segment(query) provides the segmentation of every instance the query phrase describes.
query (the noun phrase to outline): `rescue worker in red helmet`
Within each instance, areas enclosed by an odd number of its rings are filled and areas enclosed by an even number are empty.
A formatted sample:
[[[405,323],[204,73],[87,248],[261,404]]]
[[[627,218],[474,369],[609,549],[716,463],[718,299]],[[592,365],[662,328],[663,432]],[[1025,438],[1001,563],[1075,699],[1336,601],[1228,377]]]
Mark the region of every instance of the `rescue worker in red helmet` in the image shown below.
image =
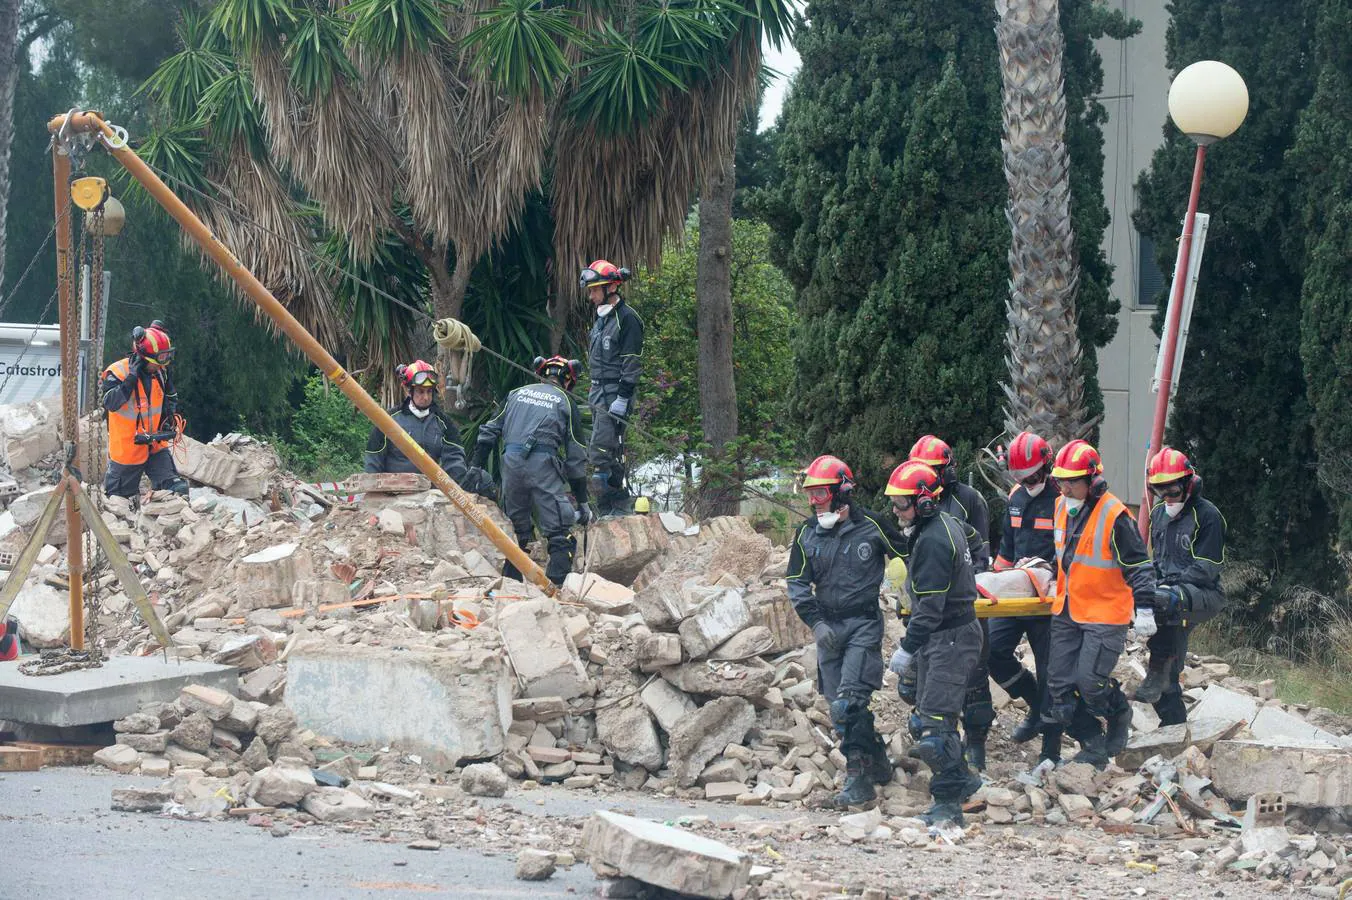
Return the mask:
[[[1131,706],[1112,672],[1125,646],[1128,627],[1134,627],[1140,635],[1154,634],[1155,574],[1131,513],[1122,501],[1109,492],[1098,450],[1083,440],[1072,440],[1057,453],[1051,473],[1060,490],[1054,518],[1054,539],[1058,566],[1057,589],[1052,605],[1048,685],[1050,698],[1042,713],[1043,721],[1066,730],[1082,747],[1074,760],[1103,768],[1127,743],[1132,715]],[[1087,716],[1075,715],[1080,701]],[[1106,734],[1100,732],[1100,719],[1106,726]]]
[[[931,769],[930,790],[934,803],[920,818],[928,824],[963,823],[961,803],[982,786],[982,779],[969,769],[957,728],[967,692],[966,674],[978,665],[984,635],[973,610],[977,592],[966,525],[940,509],[939,497],[943,487],[939,474],[925,464],[910,459],[893,469],[886,490],[907,540],[906,558],[908,570],[905,588],[909,596],[911,613],[904,637],[892,655],[888,666],[901,680],[914,682],[919,734],[908,753]]]
[[[1181,724],[1187,720],[1179,681],[1192,628],[1215,617],[1227,604],[1219,576],[1225,560],[1226,522],[1216,506],[1202,496],[1202,481],[1186,454],[1166,446],[1150,460],[1147,471],[1147,485],[1157,499],[1150,512],[1150,541],[1157,584],[1155,614],[1159,630],[1147,640],[1150,656],[1147,676],[1135,692],[1133,699],[1154,704],[1162,725]]]
[[[102,375],[101,387],[104,408],[108,415],[108,442],[109,464],[105,479],[105,493],[137,500],[142,475],[148,476],[153,490],[167,490],[186,495],[189,485],[177,472],[170,449],[169,440],[177,430],[178,397],[169,371],[175,352],[164,324],[157,319],[148,326],[133,328],[131,354],[107,366]]]
[[[978,539],[971,547],[974,572],[985,572],[990,566],[989,533],[989,511],[987,502],[979,491],[959,479],[955,457],[949,444],[934,435],[923,435],[911,448],[909,459],[927,465],[940,476],[941,489],[938,495],[939,510],[970,526]],[[983,639],[978,665],[969,672],[968,690],[963,713],[964,750],[969,764],[978,771],[985,770],[985,751],[988,734],[996,718],[989,682],[987,624],[984,620],[980,623]]]
[[[1012,439],[1006,454],[1006,463],[1009,473],[1016,483],[1008,498],[999,549],[993,565],[995,571],[1007,570],[1024,560],[1039,560],[1051,567],[1055,567],[1054,522],[1057,491],[1051,481],[1052,452],[1047,442],[1035,433],[1024,431]],[[1023,743],[1042,733],[1040,760],[1059,761],[1062,729],[1054,726],[1043,729],[1040,712],[1046,696],[1050,628],[1050,618],[1043,616],[1008,616],[989,620],[989,666],[991,678],[1014,699],[1023,698],[1028,705],[1028,713],[1011,735],[1015,742]],[[1036,663],[1037,677],[1026,670],[1014,653],[1025,634]]]
[[[437,403],[436,396],[440,381],[439,375],[433,366],[420,358],[409,364],[397,366],[395,372],[406,396],[402,404],[388,413],[427,454],[459,485],[466,490],[488,496],[495,494],[493,479],[481,468],[468,468],[457,426]],[[364,471],[370,473],[412,473],[420,470],[379,428],[372,426],[364,455]]]
[[[580,412],[569,393],[581,371],[580,362],[557,356],[535,358],[534,367],[541,383],[518,388],[509,393],[498,415],[480,427],[472,466],[481,468],[501,439],[502,508],[512,524],[518,544],[524,551],[534,534],[532,515],[546,541],[548,554],[546,576],[559,586],[571,569],[577,543],[570,533],[575,524],[587,525],[591,520],[585,468],[586,456]],[[521,573],[508,560],[502,569],[505,577],[521,580]],[[573,497],[567,495],[571,485]]]
[[[11,661],[18,657],[20,648],[19,643],[19,624],[17,619],[11,615],[0,620],[0,661]]]
[[[630,513],[631,501],[625,482],[625,465],[623,457],[623,430],[633,410],[637,385],[640,377],[644,330],[643,322],[620,294],[621,285],[631,277],[630,271],[599,258],[581,271],[580,286],[596,311],[597,317],[589,336],[588,364],[590,371],[589,405],[592,413],[592,430],[588,454],[593,471],[592,482],[599,513],[603,516]]]
[[[881,653],[884,631],[880,597],[887,559],[900,556],[902,538],[896,528],[854,499],[854,476],[849,466],[835,456],[823,455],[814,460],[803,473],[803,483],[814,513],[797,529],[791,546],[787,582],[789,596],[801,620],[812,629],[816,642],[818,688],[825,698],[846,759],[846,777],[842,792],[834,799],[837,807],[864,806],[876,800],[875,786],[891,782],[894,771],[869,709],[871,694],[882,686],[883,666]]]

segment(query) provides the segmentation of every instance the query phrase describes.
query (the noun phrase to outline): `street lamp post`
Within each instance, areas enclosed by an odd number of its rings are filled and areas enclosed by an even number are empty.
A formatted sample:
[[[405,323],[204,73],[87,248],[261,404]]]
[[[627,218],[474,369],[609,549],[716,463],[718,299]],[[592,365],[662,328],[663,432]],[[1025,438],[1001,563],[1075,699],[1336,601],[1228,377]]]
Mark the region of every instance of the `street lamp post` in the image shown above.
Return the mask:
[[[1245,82],[1234,69],[1222,62],[1205,60],[1191,64],[1180,71],[1171,84],[1168,99],[1169,114],[1176,126],[1196,143],[1195,161],[1177,268],[1167,312],[1166,346],[1161,346],[1162,361],[1150,441],[1147,447],[1147,465],[1152,454],[1161,449],[1169,410],[1181,316],[1206,152],[1209,145],[1230,135],[1240,126],[1246,116],[1249,98]],[[1150,503],[1148,483],[1144,490],[1138,520],[1142,537],[1148,540]]]

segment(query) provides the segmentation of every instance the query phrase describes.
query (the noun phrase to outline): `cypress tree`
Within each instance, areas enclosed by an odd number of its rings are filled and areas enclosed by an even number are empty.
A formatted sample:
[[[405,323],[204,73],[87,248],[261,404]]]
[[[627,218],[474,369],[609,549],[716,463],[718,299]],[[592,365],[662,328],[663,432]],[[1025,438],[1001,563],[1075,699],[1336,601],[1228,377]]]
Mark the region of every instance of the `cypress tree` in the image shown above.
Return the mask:
[[[1308,398],[1312,405],[1318,481],[1337,516],[1338,540],[1344,554],[1352,544],[1352,42],[1352,3],[1347,0],[1323,0],[1318,9],[1314,56],[1317,81],[1314,96],[1301,118],[1291,158],[1306,186],[1302,224],[1308,253],[1301,297],[1301,357],[1304,364]]]
[[[775,182],[752,205],[775,229],[774,256],[795,286],[801,316],[795,339],[795,382],[789,402],[790,418],[800,426],[807,452],[835,452],[850,461],[867,490],[875,490],[918,435],[937,432],[965,457],[1000,434],[1009,235],[1004,210],[1007,188],[1002,168],[999,59],[994,39],[995,10],[988,0],[936,3],[931,0],[814,1],[808,23],[797,35],[802,65],[780,120]],[[1091,0],[1062,0],[1062,21],[1067,43],[1065,66],[1073,216],[1082,268],[1078,329],[1086,348],[1087,392],[1093,410],[1101,409],[1092,351],[1114,335],[1116,303],[1108,294],[1110,271],[1100,244],[1109,217],[1102,198],[1102,106],[1090,99],[1102,86],[1102,69],[1091,41],[1107,31],[1122,37],[1128,30],[1119,16],[1099,15]]]
[[[1299,114],[1310,99],[1314,81],[1308,65],[1315,0],[1174,0],[1166,60],[1174,72],[1199,59],[1219,59],[1232,65],[1246,80],[1251,97],[1247,119],[1235,134],[1214,146],[1208,156],[1200,209],[1212,215],[1185,358],[1167,440],[1192,458],[1206,479],[1207,491],[1231,523],[1230,551],[1274,569],[1296,570],[1313,587],[1327,571],[1329,514],[1316,485],[1311,412],[1300,355],[1300,300],[1305,242],[1300,223],[1303,192],[1299,172],[1287,159]],[[1166,141],[1139,182],[1138,226],[1160,249],[1158,264],[1171,272],[1191,175],[1194,145],[1171,124],[1165,124]]]

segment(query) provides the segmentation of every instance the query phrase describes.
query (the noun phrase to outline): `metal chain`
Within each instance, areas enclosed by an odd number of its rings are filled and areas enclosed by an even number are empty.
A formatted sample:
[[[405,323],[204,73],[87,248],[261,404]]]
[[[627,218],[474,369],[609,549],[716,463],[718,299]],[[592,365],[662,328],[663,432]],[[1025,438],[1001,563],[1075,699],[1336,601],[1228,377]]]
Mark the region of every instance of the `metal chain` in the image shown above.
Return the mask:
[[[90,271],[90,301],[89,312],[90,354],[86,364],[87,393],[86,398],[86,411],[94,408],[98,400],[97,393],[102,374],[103,346],[100,340],[102,319],[104,312],[102,308],[104,291],[103,286],[105,240],[104,231],[104,206],[100,205],[91,215],[93,253]]]

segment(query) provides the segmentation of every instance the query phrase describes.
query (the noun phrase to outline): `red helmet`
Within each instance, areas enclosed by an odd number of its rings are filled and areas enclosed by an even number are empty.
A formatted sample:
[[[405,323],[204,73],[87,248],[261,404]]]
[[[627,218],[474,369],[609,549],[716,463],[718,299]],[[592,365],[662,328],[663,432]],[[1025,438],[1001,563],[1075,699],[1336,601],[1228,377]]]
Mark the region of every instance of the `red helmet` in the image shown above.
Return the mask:
[[[1043,438],[1031,432],[1025,431],[1017,435],[1010,444],[1007,455],[1008,470],[1014,479],[1021,482],[1038,474],[1052,461],[1052,453],[1049,445]]]
[[[605,259],[598,259],[582,270],[580,274],[580,287],[584,291],[593,286],[601,286],[620,283],[629,279],[632,275],[628,269],[618,267]]]
[[[933,515],[937,510],[938,497],[942,493],[943,485],[939,475],[932,467],[918,460],[912,459],[898,465],[891,474],[885,492],[887,496],[908,496],[913,498],[918,514],[925,517]]]
[[[924,435],[913,444],[908,456],[909,460],[923,463],[937,471],[952,463],[953,456],[951,447],[941,439],[933,435]]]
[[[173,359],[175,353],[167,331],[158,319],[145,328],[137,327],[132,332],[134,352],[154,365],[163,366],[168,365]]]
[[[580,361],[567,359],[558,355],[547,358],[537,356],[534,361],[534,371],[542,378],[558,377],[566,390],[571,390],[580,376],[582,368]]]
[[[410,364],[396,367],[396,373],[402,385],[407,389],[425,386],[438,387],[440,379],[437,371],[426,361],[419,359]]]
[[[1183,490],[1183,498],[1189,496],[1199,480],[1195,470],[1188,457],[1180,451],[1166,446],[1150,459],[1147,469],[1147,483],[1151,490],[1157,494],[1174,493],[1173,486],[1178,483]]]
[[[1084,440],[1077,439],[1069,442],[1057,453],[1051,475],[1058,479],[1094,478],[1102,475],[1103,467],[1100,455],[1094,447]]]
[[[849,466],[837,457],[830,455],[822,455],[813,460],[803,472],[803,484],[804,488],[828,485],[836,485],[844,487],[852,487],[854,482],[853,473]]]

